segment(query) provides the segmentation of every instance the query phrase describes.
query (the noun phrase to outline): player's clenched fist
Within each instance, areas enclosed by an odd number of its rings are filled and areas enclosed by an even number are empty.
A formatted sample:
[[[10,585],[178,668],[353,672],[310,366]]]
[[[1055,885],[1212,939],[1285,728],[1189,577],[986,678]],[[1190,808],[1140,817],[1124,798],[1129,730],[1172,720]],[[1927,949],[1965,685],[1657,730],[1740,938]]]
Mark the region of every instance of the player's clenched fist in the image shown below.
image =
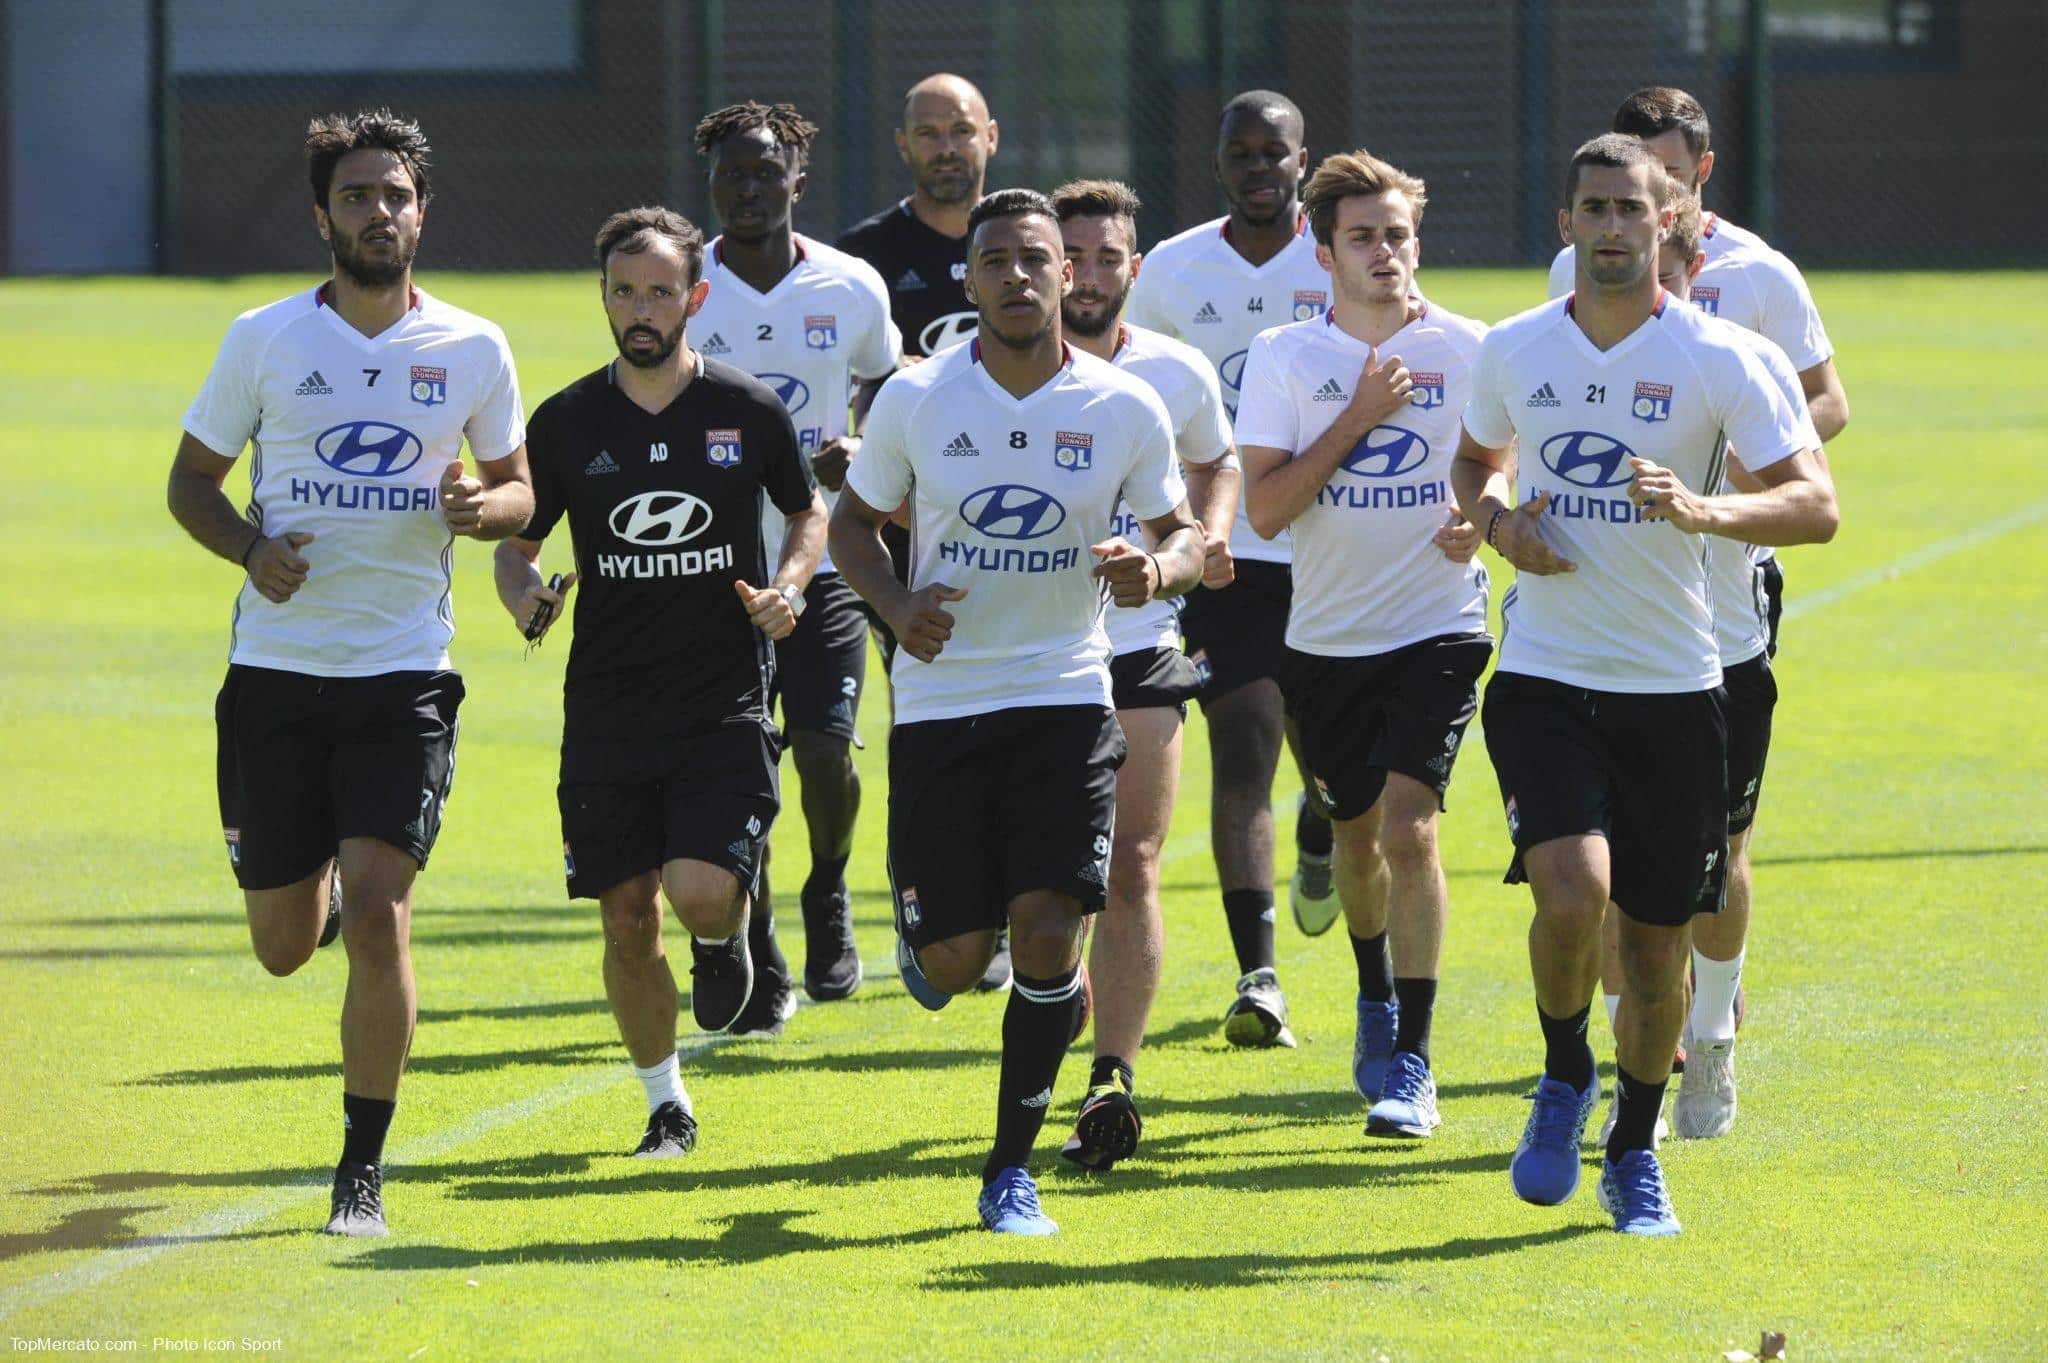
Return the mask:
[[[796,627],[797,617],[789,599],[781,590],[773,587],[758,589],[741,580],[735,580],[733,585],[754,626],[772,640],[779,640],[788,636]]]
[[[1160,584],[1159,568],[1155,558],[1119,537],[1091,546],[1089,551],[1099,559],[1092,575],[1108,584],[1112,601],[1116,606],[1128,608],[1142,606],[1154,598]]]
[[[1221,534],[1203,527],[1204,557],[1201,585],[1211,590],[1219,590],[1230,585],[1235,579],[1234,557],[1229,547],[1228,526]]]
[[[1698,533],[1706,528],[1707,510],[1703,499],[1686,486],[1674,471],[1646,459],[1632,458],[1630,462],[1635,474],[1627,490],[1631,501],[1643,508],[1644,519],[1666,521],[1687,533]]]
[[[1560,555],[1545,541],[1541,529],[1542,518],[1550,500],[1550,493],[1544,492],[1522,506],[1504,511],[1496,517],[1489,538],[1497,552],[1521,572],[1540,576],[1576,571],[1576,564]]]
[[[1467,520],[1453,507],[1447,514],[1445,522],[1433,535],[1432,541],[1450,562],[1460,564],[1469,562],[1476,552],[1482,540],[1482,531]]]
[[[305,581],[309,570],[309,562],[297,552],[316,538],[311,532],[291,532],[284,535],[260,540],[247,556],[247,571],[251,582],[266,599],[276,603],[287,602]]]
[[[940,653],[951,635],[955,617],[944,608],[945,604],[962,600],[968,595],[967,590],[954,588],[942,583],[932,583],[911,594],[888,622],[902,650],[922,662],[932,662]]]
[[[467,475],[462,462],[458,460],[448,465],[441,478],[438,491],[442,517],[453,533],[459,535],[473,535],[481,523],[484,487],[481,481]]]
[[[842,488],[849,463],[860,447],[861,438],[855,435],[837,437],[825,443],[812,458],[813,473],[821,486],[834,493]]]

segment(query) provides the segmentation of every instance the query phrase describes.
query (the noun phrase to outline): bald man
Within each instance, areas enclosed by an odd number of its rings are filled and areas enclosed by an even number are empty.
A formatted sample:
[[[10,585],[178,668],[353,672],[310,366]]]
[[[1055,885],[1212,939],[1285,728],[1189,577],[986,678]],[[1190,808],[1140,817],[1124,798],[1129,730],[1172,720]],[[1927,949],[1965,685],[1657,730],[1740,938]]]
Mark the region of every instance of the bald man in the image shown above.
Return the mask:
[[[912,179],[912,193],[838,237],[837,247],[876,268],[888,289],[892,319],[901,335],[906,362],[914,362],[973,337],[979,317],[964,292],[968,217],[983,195],[986,167],[998,146],[998,128],[978,87],[960,76],[942,73],[921,79],[905,93],[894,144]],[[1011,970],[1006,933],[979,987],[984,992],[1001,990],[1010,984]],[[900,579],[906,579],[907,531],[891,523],[882,530]],[[886,663],[893,661],[895,642],[884,623],[869,613]]]

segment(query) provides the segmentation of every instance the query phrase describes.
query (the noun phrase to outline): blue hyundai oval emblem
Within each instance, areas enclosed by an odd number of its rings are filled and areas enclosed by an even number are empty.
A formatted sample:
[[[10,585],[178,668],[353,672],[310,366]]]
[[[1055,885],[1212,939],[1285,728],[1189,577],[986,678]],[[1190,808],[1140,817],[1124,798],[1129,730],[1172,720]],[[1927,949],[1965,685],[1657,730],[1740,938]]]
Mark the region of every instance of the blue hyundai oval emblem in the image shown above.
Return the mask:
[[[1343,467],[1350,472],[1368,477],[1382,478],[1393,477],[1413,471],[1428,459],[1429,446],[1425,438],[1414,432],[1397,426],[1381,425],[1371,428],[1344,458]]]
[[[1539,451],[1543,464],[1559,477],[1579,487],[1594,489],[1618,486],[1630,482],[1634,475],[1627,462],[1635,455],[1628,446],[1609,436],[1597,432],[1575,431],[1558,434],[1545,441]]]
[[[789,413],[793,416],[800,412],[807,405],[809,394],[808,386],[796,377],[778,373],[762,373],[757,378],[773,389]]]
[[[331,427],[316,438],[315,449],[317,457],[328,466],[341,473],[366,477],[388,477],[403,473],[418,463],[425,452],[421,441],[406,429],[386,422],[356,421]]]
[[[1066,519],[1065,509],[1059,501],[1045,492],[1022,485],[1004,484],[982,489],[968,496],[961,504],[961,517],[982,533],[996,539],[1027,540],[1046,536],[1059,529]]]
[[[1219,376],[1226,390],[1233,396],[1239,393],[1242,375],[1247,360],[1248,350],[1241,349],[1226,357],[1218,367]]]

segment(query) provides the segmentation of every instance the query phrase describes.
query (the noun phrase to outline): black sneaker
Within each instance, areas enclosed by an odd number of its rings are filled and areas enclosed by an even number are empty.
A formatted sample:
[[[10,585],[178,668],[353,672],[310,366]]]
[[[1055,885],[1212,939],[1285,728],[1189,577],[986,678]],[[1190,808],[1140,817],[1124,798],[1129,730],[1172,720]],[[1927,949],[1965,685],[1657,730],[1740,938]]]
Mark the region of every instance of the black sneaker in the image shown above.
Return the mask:
[[[706,1032],[721,1032],[732,1026],[744,1011],[752,992],[754,973],[745,933],[739,932],[725,942],[707,945],[691,937],[692,1010],[697,1025]]]
[[[1100,1171],[1109,1169],[1135,1152],[1142,1132],[1142,1122],[1130,1091],[1123,1086],[1120,1077],[1113,1077],[1110,1081],[1091,1087],[1084,1100],[1073,1135],[1065,1142],[1061,1152],[1065,1158],[1083,1167]]]
[[[389,1235],[381,1202],[381,1171],[378,1165],[343,1161],[337,1167],[333,1182],[330,1219],[325,1228],[326,1234],[358,1237],[381,1237]]]
[[[847,998],[859,988],[865,976],[854,938],[850,900],[842,884],[831,897],[803,904],[802,911],[806,936],[805,991],[815,1003]]]
[[[334,863],[329,879],[330,891],[328,913],[316,947],[323,948],[330,945],[338,938],[341,926],[341,916],[343,897],[338,858]]]
[[[999,992],[1010,988],[1013,975],[1009,944],[1009,935],[1006,927],[998,935],[993,956],[981,979],[974,986],[975,992],[986,993]]]
[[[775,936],[772,911],[757,903],[751,911],[747,940],[753,975],[753,987],[748,1002],[730,1028],[733,1035],[768,1037],[780,1036],[785,1023],[795,1014],[798,1007],[788,967]]]
[[[651,1112],[643,1139],[632,1155],[636,1158],[673,1158],[688,1155],[695,1148],[697,1127],[692,1114],[677,1103],[668,1101]]]

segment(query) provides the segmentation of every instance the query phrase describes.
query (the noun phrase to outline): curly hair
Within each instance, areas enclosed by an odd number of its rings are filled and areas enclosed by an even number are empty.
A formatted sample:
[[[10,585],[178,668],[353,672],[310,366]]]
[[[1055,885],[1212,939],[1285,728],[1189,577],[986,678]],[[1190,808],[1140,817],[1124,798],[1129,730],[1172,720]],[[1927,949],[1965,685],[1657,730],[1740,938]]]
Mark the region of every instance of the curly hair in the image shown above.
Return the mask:
[[[751,100],[727,106],[705,116],[695,127],[694,143],[699,155],[708,155],[721,140],[735,133],[766,129],[779,147],[794,149],[799,166],[807,161],[810,146],[820,129],[803,117],[793,105],[786,103],[767,105]]]
[[[417,121],[397,115],[386,107],[349,114],[332,113],[313,118],[307,126],[305,149],[314,201],[323,209],[328,207],[329,193],[336,165],[349,152],[366,149],[391,151],[402,163],[411,177],[418,202],[423,207],[430,198],[428,173],[431,149]]]

